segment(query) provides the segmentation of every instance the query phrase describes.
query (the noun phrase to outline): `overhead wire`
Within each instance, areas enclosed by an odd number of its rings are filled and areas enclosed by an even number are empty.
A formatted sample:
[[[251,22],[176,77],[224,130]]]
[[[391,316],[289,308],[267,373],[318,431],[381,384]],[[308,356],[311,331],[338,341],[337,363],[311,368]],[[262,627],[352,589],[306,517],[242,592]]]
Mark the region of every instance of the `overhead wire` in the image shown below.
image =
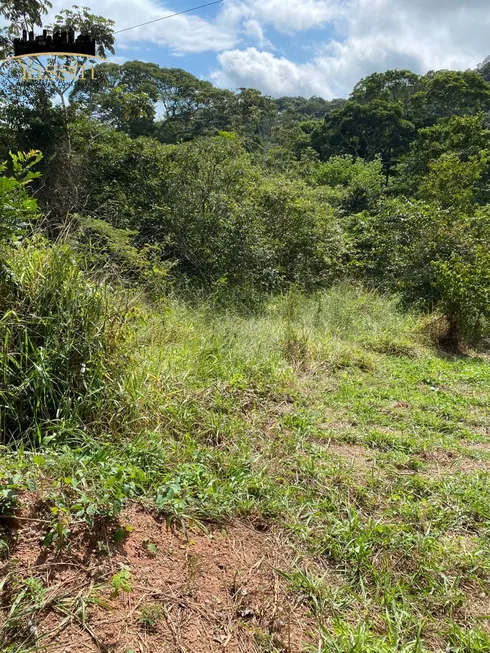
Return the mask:
[[[155,19],[136,25],[119,30],[115,31],[114,34],[118,34],[124,32],[154,23],[177,16],[215,5],[220,4],[224,2],[224,0],[215,0],[209,3],[178,12]]]

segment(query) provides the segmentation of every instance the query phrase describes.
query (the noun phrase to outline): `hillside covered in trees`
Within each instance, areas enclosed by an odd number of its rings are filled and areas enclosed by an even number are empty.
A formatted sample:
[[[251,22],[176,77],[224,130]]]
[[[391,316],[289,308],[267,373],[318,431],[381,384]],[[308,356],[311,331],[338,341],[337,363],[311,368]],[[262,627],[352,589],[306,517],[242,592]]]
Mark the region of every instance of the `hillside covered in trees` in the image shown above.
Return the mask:
[[[0,506],[0,650],[11,653],[78,650],[176,652],[479,653],[490,650],[490,440],[490,62],[483,62],[475,71],[377,72],[359,81],[347,99],[268,97],[253,89],[221,90],[185,71],[140,61],[98,63],[86,79],[49,74],[39,58],[40,75],[28,80],[17,60],[0,62]],[[114,54],[113,24],[85,9],[64,10],[48,30],[71,28],[96,39],[100,56]],[[8,1],[0,9],[9,25],[0,35],[5,60],[24,21],[40,27],[47,3]]]
[[[360,80],[347,100],[289,98],[271,99],[252,89],[222,90],[179,69],[164,69],[155,64],[134,61],[123,64],[103,63],[95,67],[94,78],[74,82],[49,79],[25,81],[17,64],[2,75],[0,93],[2,110],[0,157],[7,162],[10,152],[41,151],[43,159],[34,167],[39,178],[31,186],[45,219],[44,230],[52,237],[69,222],[72,234],[81,228],[87,238],[102,238],[108,248],[125,239],[137,258],[150,254],[168,274],[168,284],[212,292],[225,286],[252,303],[263,293],[282,292],[293,284],[308,291],[329,286],[333,281],[348,277],[397,293],[410,305],[446,312],[454,347],[483,337],[488,311],[485,240],[487,227],[490,86],[485,79],[488,64],[473,72],[438,71],[422,76],[406,71],[389,71]],[[74,20],[69,12],[63,19]]]

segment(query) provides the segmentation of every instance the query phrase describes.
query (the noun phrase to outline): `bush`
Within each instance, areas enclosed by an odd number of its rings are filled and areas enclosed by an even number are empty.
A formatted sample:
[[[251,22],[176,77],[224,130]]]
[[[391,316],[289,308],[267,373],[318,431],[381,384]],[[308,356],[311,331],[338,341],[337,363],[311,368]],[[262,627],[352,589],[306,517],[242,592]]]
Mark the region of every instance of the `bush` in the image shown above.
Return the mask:
[[[490,314],[490,278],[488,272],[488,243],[490,239],[490,209],[481,207],[471,214],[433,204],[396,199],[386,202],[377,214],[364,213],[354,217],[350,229],[356,246],[352,264],[363,275],[367,275],[378,285],[400,294],[405,302],[426,309],[440,309],[447,319],[448,331],[441,339],[441,344],[452,350],[459,350],[464,342],[473,343],[485,336],[488,329],[487,319]]]
[[[259,291],[280,291],[293,282],[309,288],[326,284],[338,275],[345,248],[341,232],[324,188],[313,189],[304,181],[284,175],[265,175],[263,170],[254,164],[237,137],[223,134],[214,138],[198,139],[192,142],[168,147],[146,138],[137,139],[130,144],[123,163],[120,151],[111,156],[112,140],[96,145],[110,162],[114,160],[121,164],[123,179],[117,184],[124,188],[123,195],[113,194],[113,184],[106,177],[107,165],[96,169],[99,177],[94,186],[94,201],[97,205],[96,215],[112,225],[128,227],[137,232],[131,244],[157,246],[164,261],[175,263],[175,273],[190,286],[208,289],[244,287],[249,295]],[[115,197],[120,206],[114,207]]]
[[[341,214],[351,214],[375,208],[383,193],[385,182],[381,160],[378,158],[368,163],[362,159],[346,155],[331,157],[327,162],[319,164],[313,175],[313,181],[319,185],[330,188],[329,198],[333,205],[337,206]]]
[[[441,295],[441,307],[450,320],[448,332],[444,336],[447,348],[455,350],[460,348],[462,340],[477,343],[485,336],[488,329],[488,321],[490,317],[490,254],[488,247],[477,245],[466,261],[461,255],[454,254],[447,260],[434,262],[435,276],[435,284]]]
[[[24,442],[38,444],[60,432],[80,429],[96,431],[108,428],[122,408],[119,389],[124,362],[121,352],[125,331],[126,311],[118,307],[109,288],[91,279],[83,272],[81,263],[67,244],[52,245],[39,238],[35,238],[13,248],[5,254],[0,279],[0,373],[2,380],[0,391],[0,436],[3,442]]]
[[[39,175],[30,169],[42,159],[41,154],[35,150],[25,154],[20,152],[16,154],[11,154],[11,163],[13,171],[13,176],[0,175],[0,249],[11,241],[15,236],[19,235],[38,214],[36,201],[28,195],[26,186]],[[7,163],[3,161],[0,165],[0,173],[4,173],[7,168]]]
[[[254,225],[253,236],[248,242],[249,251],[253,256],[250,265],[260,286],[268,291],[282,291],[294,286],[307,291],[328,286],[340,276],[346,256],[346,240],[323,189],[311,189],[303,182],[278,176],[265,179],[254,188],[242,209],[247,214],[249,225]],[[235,260],[230,257],[230,264]]]
[[[160,259],[161,246],[145,244],[140,250],[132,244],[138,232],[134,231],[114,228],[107,221],[78,217],[79,222],[80,230],[77,248],[87,253],[91,268],[97,271],[104,270],[105,276],[111,278],[118,284],[126,284],[141,288],[149,299],[158,300],[165,296],[171,285],[169,275],[173,266],[172,262],[162,263]]]

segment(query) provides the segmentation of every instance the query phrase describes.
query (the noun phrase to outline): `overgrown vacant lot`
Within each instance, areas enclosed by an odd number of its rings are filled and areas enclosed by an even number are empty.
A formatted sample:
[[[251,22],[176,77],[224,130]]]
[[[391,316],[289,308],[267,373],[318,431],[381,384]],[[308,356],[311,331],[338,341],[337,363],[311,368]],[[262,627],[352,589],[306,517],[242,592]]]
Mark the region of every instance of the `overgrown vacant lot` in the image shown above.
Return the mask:
[[[425,319],[399,313],[395,303],[344,285],[310,300],[292,294],[271,304],[254,318],[167,302],[158,313],[135,308],[133,336],[125,362],[128,373],[121,388],[121,412],[131,405],[123,430],[115,413],[113,430],[95,438],[75,429],[35,450],[4,448],[1,465],[2,651],[25,653],[32,651],[204,652],[219,651],[318,651],[326,653],[455,652],[490,651],[490,409],[490,361],[483,353],[449,358],[434,347],[428,334],[438,328],[434,317]]]

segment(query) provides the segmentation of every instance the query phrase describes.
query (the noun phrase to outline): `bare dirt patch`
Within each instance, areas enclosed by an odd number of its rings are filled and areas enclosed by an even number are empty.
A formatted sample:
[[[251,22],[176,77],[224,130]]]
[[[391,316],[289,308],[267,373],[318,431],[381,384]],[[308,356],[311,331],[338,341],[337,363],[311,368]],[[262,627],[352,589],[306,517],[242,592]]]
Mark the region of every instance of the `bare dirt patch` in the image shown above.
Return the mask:
[[[324,430],[335,431],[344,431],[349,430],[355,427],[355,422],[344,420],[338,420],[322,424],[320,428]]]
[[[328,446],[328,451],[329,451],[336,456],[340,457],[345,463],[360,469],[364,469],[373,465],[374,457],[373,452],[369,451],[363,447],[359,445],[343,443],[334,443],[330,442]]]
[[[487,453],[487,452],[490,453],[490,441],[488,442],[482,442],[478,443],[472,442],[467,444],[468,449],[470,449]]]
[[[469,474],[481,471],[490,471],[490,461],[474,459],[453,451],[441,449],[435,449],[435,450],[424,453],[422,457],[428,466],[426,472],[432,476],[437,476],[452,473],[458,473]]]
[[[208,653],[221,651],[240,653],[274,650],[300,653],[308,643],[308,631],[312,626],[305,608],[295,602],[278,570],[288,571],[294,555],[275,532],[259,532],[246,524],[236,524],[225,530],[214,527],[204,532],[196,528],[186,532],[171,530],[140,507],[132,506],[121,517],[120,524],[129,528],[125,540],[115,547],[113,543],[116,526],[101,527],[96,534],[88,534],[84,528],[72,534],[70,549],[65,546],[61,554],[42,546],[42,522],[29,521],[35,512],[19,520],[8,559],[1,564],[0,575],[4,580],[0,626],[13,640],[26,639],[35,632],[39,638],[37,651],[63,653],[89,651],[125,653],[129,651],[151,653]],[[39,604],[23,616],[24,626],[6,620],[15,596],[28,578],[39,580],[43,588],[49,588]],[[116,596],[115,584],[118,578],[123,581]]]

